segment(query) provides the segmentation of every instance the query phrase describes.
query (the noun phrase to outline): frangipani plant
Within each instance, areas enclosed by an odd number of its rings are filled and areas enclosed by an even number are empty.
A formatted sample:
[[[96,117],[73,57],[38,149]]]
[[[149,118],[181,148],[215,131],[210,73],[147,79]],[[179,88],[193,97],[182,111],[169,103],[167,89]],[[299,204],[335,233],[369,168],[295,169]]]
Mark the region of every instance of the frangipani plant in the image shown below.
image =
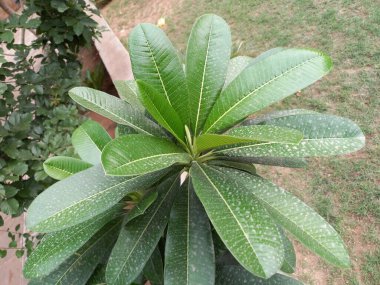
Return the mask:
[[[135,81],[115,81],[121,100],[97,90],[81,87],[71,89],[70,95],[77,103],[118,123],[118,136],[112,140],[98,124],[88,121],[73,134],[73,143],[81,159],[54,157],[45,162],[46,173],[61,180],[43,192],[30,206],[27,219],[27,228],[47,234],[24,265],[24,275],[36,284],[108,284],[143,284],[148,279],[153,284],[240,284],[301,284],[288,275],[295,271],[295,254],[288,233],[325,260],[338,267],[347,268],[350,264],[346,248],[336,231],[319,215],[297,197],[256,174],[255,163],[286,167],[304,167],[307,157],[339,155],[355,151],[363,147],[365,139],[360,129],[351,120],[306,110],[281,111],[250,119],[250,115],[308,86],[329,72],[332,67],[331,59],[323,53],[307,49],[275,48],[255,58],[240,56],[231,59],[231,37],[229,27],[221,17],[207,14],[199,18],[194,25],[188,43],[185,64],[180,61],[178,53],[162,30],[151,24],[139,24],[130,34],[128,43]]]

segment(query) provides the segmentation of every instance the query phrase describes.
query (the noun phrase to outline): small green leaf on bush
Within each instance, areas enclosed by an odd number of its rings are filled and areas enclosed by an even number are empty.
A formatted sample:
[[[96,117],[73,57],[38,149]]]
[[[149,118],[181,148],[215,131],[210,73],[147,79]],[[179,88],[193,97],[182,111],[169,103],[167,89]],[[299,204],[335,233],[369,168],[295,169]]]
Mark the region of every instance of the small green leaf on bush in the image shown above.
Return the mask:
[[[64,179],[74,174],[89,168],[93,165],[79,159],[69,157],[57,156],[56,157],[52,157],[46,160],[43,165],[45,172],[51,177],[55,179],[60,180]]]
[[[16,250],[15,254],[17,258],[21,258],[24,254],[25,251],[23,250]]]
[[[0,258],[5,258],[7,254],[7,250],[0,249]]]

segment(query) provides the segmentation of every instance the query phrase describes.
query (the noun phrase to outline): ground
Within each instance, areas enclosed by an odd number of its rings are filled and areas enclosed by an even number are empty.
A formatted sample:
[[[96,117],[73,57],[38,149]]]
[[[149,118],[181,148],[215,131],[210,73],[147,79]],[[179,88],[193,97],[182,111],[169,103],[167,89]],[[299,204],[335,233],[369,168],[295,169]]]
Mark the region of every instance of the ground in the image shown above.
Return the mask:
[[[379,135],[380,46],[380,3],[376,0],[334,0],[326,1],[296,0],[292,1],[280,0],[265,1],[201,0],[113,0],[102,12],[114,30],[125,44],[131,27],[141,22],[157,23],[159,18],[164,17],[166,22],[164,29],[180,51],[184,52],[192,24],[197,17],[205,13],[214,13],[224,17],[231,27],[234,41],[235,53],[256,56],[266,50],[277,46],[314,48],[326,52],[334,59],[334,70],[322,80],[298,94],[266,110],[276,109],[304,108],[351,118],[363,129],[367,139],[366,148],[356,153],[344,157],[311,159],[307,169],[259,168],[260,172],[294,193],[314,208],[334,226],[342,236],[349,250],[352,262],[352,269],[341,270],[327,264],[296,243],[298,268],[296,274],[298,278],[308,284],[322,285],[327,284],[354,284],[377,285],[380,281],[380,220]]]

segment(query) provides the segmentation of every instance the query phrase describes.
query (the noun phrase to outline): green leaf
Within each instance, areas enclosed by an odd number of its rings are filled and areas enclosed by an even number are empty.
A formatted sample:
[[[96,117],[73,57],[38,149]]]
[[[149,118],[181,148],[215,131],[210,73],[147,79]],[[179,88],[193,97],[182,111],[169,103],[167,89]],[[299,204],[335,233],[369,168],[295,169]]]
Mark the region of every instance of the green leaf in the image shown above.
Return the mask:
[[[157,91],[146,83],[140,80],[136,80],[140,93],[140,97],[145,107],[156,121],[171,133],[179,140],[183,142],[185,135],[184,125],[180,117],[169,103],[169,102],[162,98]]]
[[[304,284],[297,280],[282,274],[274,274],[271,278],[267,279],[262,279],[255,276],[250,273],[240,266],[238,265],[225,265],[227,266],[222,266],[217,269],[217,276],[215,284],[218,285],[243,285],[241,284],[248,285],[301,285]]]
[[[130,222],[122,229],[115,246],[113,249],[107,266],[106,275],[107,284],[111,285],[118,284],[130,284],[140,273],[153,252],[166,227],[169,218],[170,210],[180,185],[180,175],[175,175],[166,180],[158,186],[158,198],[151,207],[147,210],[145,214],[138,217]]]
[[[111,139],[110,135],[107,132],[100,124],[92,120],[88,120],[74,131],[72,137],[72,143],[75,149],[83,160],[88,162],[94,165],[101,163],[101,153],[104,147]]]
[[[215,276],[215,265],[214,250],[210,226],[207,215],[189,183],[185,183],[181,188],[181,192],[177,197],[172,209],[166,238],[165,253],[165,285],[174,285],[181,284],[185,285],[196,284],[214,284]]]
[[[158,195],[157,191],[152,191],[142,198],[142,200],[129,211],[127,217],[127,222],[128,222],[141,215],[145,213],[145,212],[154,202],[157,199]]]
[[[234,125],[249,115],[285,98],[315,82],[330,71],[332,67],[332,63],[330,58],[322,53],[310,50],[298,49],[285,49],[280,52],[275,53],[244,69],[240,74],[220,95],[209,115],[204,128],[205,133],[214,133],[225,129]]]
[[[28,215],[26,221],[27,228],[37,232],[49,232],[61,230],[75,225],[85,221],[107,210],[117,203],[128,193],[150,186],[163,176],[166,172],[151,173],[148,175],[133,177],[114,177],[106,176],[101,166],[99,165],[80,172],[54,184],[40,194],[32,203],[28,209]]]
[[[284,157],[304,157],[323,156],[340,155],[356,151],[363,147],[365,142],[365,138],[359,127],[354,123],[347,119],[331,115],[327,115],[315,113],[304,113],[306,114],[292,115],[270,119],[261,123],[282,127],[292,128],[300,131],[304,134],[304,138],[298,145],[290,144],[269,143],[250,144],[228,147],[227,149],[214,152],[216,153],[236,157],[234,156],[242,157],[246,156],[251,157],[271,157],[275,156]]]
[[[150,24],[140,24],[133,29],[130,34],[128,39],[128,43],[132,66],[133,73],[136,80],[141,80],[147,83],[157,91],[160,98],[166,100],[180,116],[184,123],[188,123],[188,103],[186,81],[184,72],[176,50],[163,31],[154,25]]]
[[[266,210],[250,192],[245,190],[243,185],[236,179],[230,177],[226,177],[225,172],[229,168],[223,168],[223,172],[207,166],[201,166],[197,163],[193,163],[190,169],[190,174],[195,191],[203,205],[215,229],[231,253],[239,262],[243,266],[252,273],[263,278],[267,278],[276,273],[282,264],[284,256],[284,250],[280,234],[277,227],[273,222]]]
[[[282,263],[281,271],[290,274],[294,273],[296,268],[296,256],[294,248],[292,243],[281,228],[280,229],[281,235],[285,251],[285,255],[283,265]]]
[[[4,221],[1,215],[0,216],[0,226],[1,228],[4,224]]]
[[[161,285],[165,283],[163,283],[164,277],[164,273],[162,260],[160,252],[157,246],[156,248],[153,252],[151,257],[150,257],[143,270],[143,273],[145,277],[149,280],[152,285]]]
[[[140,133],[150,135],[156,135],[161,136],[163,135],[158,125],[146,118],[143,113],[135,109],[126,102],[118,98],[103,92],[85,87],[75,87],[69,91],[70,97],[76,102],[84,107],[101,115],[117,123],[131,127]]]
[[[254,176],[240,171],[229,169],[224,171],[227,177],[233,177],[238,180],[244,185],[246,190],[254,195],[267,209],[275,221],[279,224],[313,252],[317,254],[329,262],[340,267],[349,267],[350,263],[348,254],[342,240],[332,226],[328,224],[325,220],[312,209],[293,195],[270,182],[258,176]]]
[[[111,220],[121,215],[122,211],[122,205],[117,205],[116,207],[85,222],[66,229],[45,235],[39,244],[28,258],[26,263],[23,269],[24,275],[27,279],[38,278],[48,275],[50,273],[80,248],[98,231]]]
[[[89,163],[75,158],[61,156],[52,157],[47,159],[43,164],[44,171],[51,177],[55,179],[60,180],[64,179],[74,174],[89,168],[93,165]]]
[[[223,88],[224,89],[243,71],[246,67],[250,65],[250,64],[253,60],[253,58],[246,56],[237,56],[229,60],[229,62],[226,77]]]
[[[132,134],[116,138],[105,147],[102,154],[102,163],[107,175],[124,176],[130,176],[144,174],[169,167],[174,164],[186,164],[190,162],[191,158],[184,150],[167,140],[155,137],[136,134],[137,135]]]
[[[122,219],[117,219],[106,225],[99,231],[82,247],[74,254],[67,259],[55,270],[47,276],[40,279],[34,279],[29,282],[29,285],[62,285],[85,284],[92,274],[100,261],[108,254],[115,242],[120,229]]]
[[[186,75],[189,94],[189,102],[192,127],[193,132],[197,134],[201,131],[203,126],[212,107],[215,102],[224,83],[231,52],[231,36],[229,26],[221,17],[211,14],[207,14],[198,18],[193,27],[189,38],[186,55]]]
[[[234,128],[222,135],[216,134],[203,134],[196,139],[196,145],[198,151],[202,151],[213,148],[225,145],[244,143],[251,142],[274,142],[283,143],[298,144],[302,140],[303,136],[302,132],[296,130],[283,127],[271,126],[251,125],[253,126],[245,126]]]
[[[137,108],[139,111],[144,112],[145,110],[144,106],[141,103],[139,99],[138,93],[138,89],[135,81],[133,80],[116,80],[112,82],[114,84],[121,99],[122,99],[131,105],[133,108]]]

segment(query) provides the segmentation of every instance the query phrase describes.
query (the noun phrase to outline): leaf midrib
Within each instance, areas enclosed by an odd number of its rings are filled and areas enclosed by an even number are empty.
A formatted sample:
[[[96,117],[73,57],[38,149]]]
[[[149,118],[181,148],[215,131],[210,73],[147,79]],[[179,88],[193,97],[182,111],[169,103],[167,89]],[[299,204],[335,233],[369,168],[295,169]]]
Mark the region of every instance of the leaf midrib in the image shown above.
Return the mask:
[[[315,59],[321,58],[321,54],[317,56],[313,57],[301,63],[278,75],[259,86],[254,89],[241,99],[238,101],[220,116],[209,128],[203,132],[206,133],[215,125],[226,115],[233,109],[243,101],[245,100],[253,94],[258,92],[258,91],[274,81],[286,75],[294,70]],[[236,77],[230,84],[234,82],[234,81],[238,79],[238,77]]]

